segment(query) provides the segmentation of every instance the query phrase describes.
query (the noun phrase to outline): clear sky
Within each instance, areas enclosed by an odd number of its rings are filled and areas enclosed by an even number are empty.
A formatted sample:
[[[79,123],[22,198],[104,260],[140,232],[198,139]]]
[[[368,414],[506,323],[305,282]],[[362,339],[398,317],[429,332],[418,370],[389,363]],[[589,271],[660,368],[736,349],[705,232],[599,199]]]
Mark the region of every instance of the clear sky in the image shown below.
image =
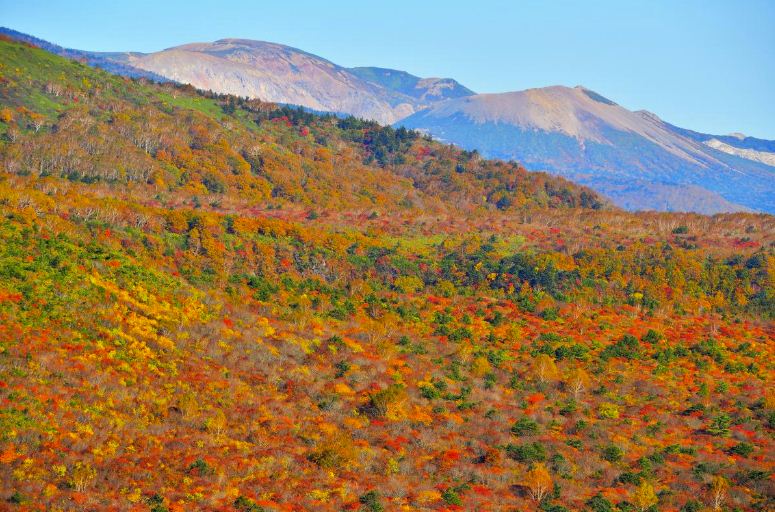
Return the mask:
[[[584,85],[633,110],[646,109],[679,126],[717,134],[740,131],[753,136],[775,139],[775,0],[522,0],[394,0],[390,1],[310,0],[131,1],[109,0],[0,0],[0,24],[71,48],[106,51],[153,51],[189,42],[235,37],[265,40],[297,47],[345,66],[371,65],[401,69],[422,76],[453,77],[476,92],[499,92],[551,85]]]

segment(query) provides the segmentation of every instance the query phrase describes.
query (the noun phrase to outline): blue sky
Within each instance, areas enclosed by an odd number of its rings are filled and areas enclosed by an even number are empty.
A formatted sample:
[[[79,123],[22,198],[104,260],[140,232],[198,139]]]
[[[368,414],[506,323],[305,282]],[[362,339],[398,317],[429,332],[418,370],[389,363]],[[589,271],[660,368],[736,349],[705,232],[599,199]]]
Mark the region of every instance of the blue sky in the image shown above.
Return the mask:
[[[646,109],[679,126],[712,133],[739,132],[775,140],[775,0],[632,0],[420,1],[249,0],[231,1],[80,1],[0,0],[0,24],[73,48],[109,51],[127,50],[152,51],[189,42],[239,37],[272,41],[300,48],[346,66],[372,65],[402,69],[421,76],[450,76],[478,92],[499,92],[551,85],[584,85],[633,110]]]

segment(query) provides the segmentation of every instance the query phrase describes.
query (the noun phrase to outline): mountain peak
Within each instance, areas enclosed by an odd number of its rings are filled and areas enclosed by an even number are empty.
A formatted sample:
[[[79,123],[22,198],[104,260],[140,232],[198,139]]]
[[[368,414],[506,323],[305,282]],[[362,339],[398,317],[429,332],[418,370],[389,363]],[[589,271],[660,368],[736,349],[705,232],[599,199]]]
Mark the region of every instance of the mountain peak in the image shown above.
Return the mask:
[[[259,54],[264,53],[281,52],[287,55],[295,55],[306,56],[333,65],[330,61],[297,48],[273,42],[240,38],[224,38],[209,42],[199,42],[189,43],[169,48],[162,51],[173,51],[178,50],[216,54],[228,58],[231,51],[245,50]]]
[[[474,95],[437,104],[402,121],[402,125],[425,132],[468,149],[477,149],[485,156],[523,162],[529,169],[550,171],[564,175],[605,192],[619,204],[630,208],[691,209],[708,213],[739,210],[747,207],[774,212],[772,170],[769,155],[759,155],[700,144],[647,110],[632,112],[586,87],[551,86],[507,93]],[[698,200],[689,204],[689,196]],[[657,195],[663,202],[653,201]]]

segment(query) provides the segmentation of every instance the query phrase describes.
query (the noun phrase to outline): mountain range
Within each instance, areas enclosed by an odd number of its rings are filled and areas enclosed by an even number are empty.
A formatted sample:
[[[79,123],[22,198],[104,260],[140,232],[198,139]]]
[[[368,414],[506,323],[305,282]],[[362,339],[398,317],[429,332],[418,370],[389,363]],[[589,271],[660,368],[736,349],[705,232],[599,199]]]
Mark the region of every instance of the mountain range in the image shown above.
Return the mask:
[[[487,157],[518,161],[531,170],[542,170],[561,175],[597,190],[621,207],[636,210],[694,211],[708,214],[737,211],[758,211],[775,213],[775,142],[741,135],[711,135],[673,126],[648,111],[631,111],[588,88],[555,86],[495,94],[478,94],[450,78],[421,78],[403,71],[374,67],[344,67],[312,54],[280,44],[242,39],[224,39],[209,43],[192,43],[152,53],[127,52],[105,53],[68,49],[4,28],[0,32],[32,43],[58,54],[122,75],[187,83],[201,89],[344,114],[415,129]]]

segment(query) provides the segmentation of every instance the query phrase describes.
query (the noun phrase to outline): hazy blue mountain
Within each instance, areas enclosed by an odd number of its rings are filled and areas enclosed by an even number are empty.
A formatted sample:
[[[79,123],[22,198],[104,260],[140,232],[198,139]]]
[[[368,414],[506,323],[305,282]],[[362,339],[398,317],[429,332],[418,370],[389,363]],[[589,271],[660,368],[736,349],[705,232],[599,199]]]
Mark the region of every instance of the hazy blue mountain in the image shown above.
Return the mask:
[[[746,141],[736,136],[717,137],[679,129],[644,111],[632,112],[595,92],[582,87],[571,88],[557,86],[502,94],[483,94],[452,99],[411,115],[397,124],[424,131],[439,139],[481,152],[485,156],[520,161],[530,169],[548,171],[566,176],[608,195],[617,204],[632,209],[686,210],[710,213],[751,209],[775,213],[775,167],[755,158],[767,158],[770,141]],[[736,152],[724,146],[713,147],[713,140],[725,141],[732,137],[737,149],[760,148],[755,155]]]

